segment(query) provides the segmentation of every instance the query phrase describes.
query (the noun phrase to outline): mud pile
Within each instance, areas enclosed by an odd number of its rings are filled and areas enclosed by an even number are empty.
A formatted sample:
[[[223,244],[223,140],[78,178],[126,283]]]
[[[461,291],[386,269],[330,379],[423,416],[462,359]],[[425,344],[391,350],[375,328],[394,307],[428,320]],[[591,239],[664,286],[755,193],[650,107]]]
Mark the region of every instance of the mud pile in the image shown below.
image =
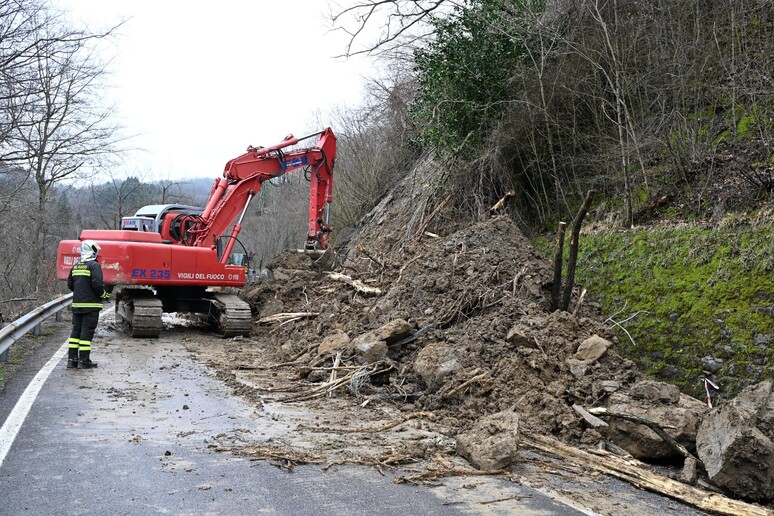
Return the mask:
[[[408,323],[407,338],[393,339],[376,358],[387,364],[389,371],[374,376],[357,390],[359,395],[401,404],[405,410],[431,410],[460,430],[485,415],[512,408],[520,414],[522,427],[531,432],[550,434],[569,440],[595,441],[600,435],[586,427],[571,407],[575,404],[594,406],[603,404],[611,393],[640,379],[633,363],[620,357],[612,349],[588,364],[573,358],[581,343],[594,336],[612,338],[591,304],[582,308],[579,316],[549,311],[551,272],[550,264],[537,254],[513,222],[504,217],[497,217],[451,231],[447,236],[427,230],[419,237],[405,238],[405,223],[394,217],[391,223],[374,224],[361,232],[337,270],[371,290],[360,290],[321,271],[312,271],[308,257],[291,252],[277,257],[269,265],[273,278],[247,287],[244,294],[261,322],[275,314],[320,314],[288,322],[283,326],[256,324],[255,337],[275,340],[276,361],[299,360],[299,374],[311,382],[328,380],[326,375],[316,375],[311,367],[332,366],[336,353],[319,349],[318,344],[338,334],[345,343],[337,348],[342,365],[368,362],[348,344],[394,320]]]
[[[338,233],[335,267],[323,269],[305,254],[287,251],[271,260],[259,278],[245,286],[240,295],[253,307],[253,334],[241,340],[191,345],[237,393],[255,402],[260,417],[285,418],[288,434],[273,445],[329,454],[327,460],[389,465],[458,454],[480,469],[499,469],[513,460],[518,443],[521,438],[540,451],[540,437],[563,441],[569,449],[608,447],[608,456],[595,467],[602,470],[619,456],[683,464],[682,482],[697,484],[696,431],[708,410],[706,404],[679,392],[675,387],[645,378],[630,361],[617,354],[615,340],[596,303],[574,294],[570,313],[550,310],[553,265],[539,255],[510,218],[498,215],[476,223],[463,223],[448,206],[450,198],[436,199],[431,186],[438,173],[428,161],[385,196],[354,230]],[[670,441],[646,424],[641,421],[663,421],[673,434]],[[290,415],[278,406],[289,402],[305,404]],[[702,504],[707,494],[699,489],[689,503]],[[661,493],[667,483],[657,479],[648,488]],[[685,501],[681,487],[665,494]],[[603,421],[586,411],[595,407],[605,413]],[[594,455],[586,454],[579,463],[590,463]],[[634,418],[616,420],[616,411]],[[638,486],[639,471],[628,480]]]

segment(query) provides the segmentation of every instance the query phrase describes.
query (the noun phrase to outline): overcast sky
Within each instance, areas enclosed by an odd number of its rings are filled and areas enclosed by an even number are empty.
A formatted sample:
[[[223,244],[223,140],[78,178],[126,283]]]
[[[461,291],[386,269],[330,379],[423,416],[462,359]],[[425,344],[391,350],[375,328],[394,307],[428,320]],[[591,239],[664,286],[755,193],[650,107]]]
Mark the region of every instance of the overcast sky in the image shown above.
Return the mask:
[[[326,0],[278,0],[270,1],[222,0],[218,2],[186,2],[179,0],[56,0],[56,4],[69,11],[72,22],[86,24],[93,30],[100,30],[127,19],[109,52],[113,55],[110,98],[114,101],[118,121],[128,133],[138,135],[131,143],[145,152],[132,153],[120,172],[143,175],[149,180],[220,176],[226,161],[243,153],[248,145],[273,145],[290,133],[300,136],[333,124],[330,114],[335,106],[358,106],[364,77],[373,74],[366,59],[334,60],[344,49],[344,34],[329,32]]]

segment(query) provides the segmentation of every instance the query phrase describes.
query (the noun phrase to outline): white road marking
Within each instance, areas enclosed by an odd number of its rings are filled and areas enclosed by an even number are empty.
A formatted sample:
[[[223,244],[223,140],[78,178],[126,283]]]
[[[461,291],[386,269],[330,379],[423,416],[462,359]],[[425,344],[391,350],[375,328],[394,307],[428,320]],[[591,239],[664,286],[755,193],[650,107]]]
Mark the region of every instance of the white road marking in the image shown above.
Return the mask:
[[[22,394],[0,430],[0,466],[2,466],[3,462],[41,389],[43,385],[53,370],[66,354],[69,346],[66,340],[63,344],[36,375]],[[100,320],[104,314],[110,310],[103,310],[100,314]]]
[[[25,419],[41,388],[53,369],[66,353],[68,348],[68,344],[66,341],[53,356],[37,374],[30,383],[19,399],[0,430],[0,466],[1,466],[17,435]]]

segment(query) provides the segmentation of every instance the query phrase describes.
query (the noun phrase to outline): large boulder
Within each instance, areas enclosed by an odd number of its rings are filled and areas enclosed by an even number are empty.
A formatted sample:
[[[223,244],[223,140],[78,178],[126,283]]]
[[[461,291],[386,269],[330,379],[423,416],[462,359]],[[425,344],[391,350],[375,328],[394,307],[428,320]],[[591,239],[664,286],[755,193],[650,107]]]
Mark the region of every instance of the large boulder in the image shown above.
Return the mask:
[[[770,381],[765,381],[744,390],[734,399],[710,413],[704,420],[699,429],[697,437],[697,450],[699,457],[704,463],[708,476],[713,482],[740,497],[761,501],[774,499],[774,384]]]
[[[508,467],[516,460],[519,446],[519,415],[511,410],[506,410],[478,419],[470,430],[460,433],[457,437],[457,453],[466,459],[477,468],[485,470],[498,470]]]
[[[612,394],[608,403],[609,411],[629,414],[653,421],[665,427],[665,431],[678,442],[690,450],[694,449],[698,427],[708,408],[701,402],[689,396],[682,394],[672,385],[651,380],[644,380],[634,384],[628,392],[619,391]],[[650,428],[642,424],[615,418],[609,418],[608,438],[637,458],[643,460],[664,460],[681,458],[679,453]]]

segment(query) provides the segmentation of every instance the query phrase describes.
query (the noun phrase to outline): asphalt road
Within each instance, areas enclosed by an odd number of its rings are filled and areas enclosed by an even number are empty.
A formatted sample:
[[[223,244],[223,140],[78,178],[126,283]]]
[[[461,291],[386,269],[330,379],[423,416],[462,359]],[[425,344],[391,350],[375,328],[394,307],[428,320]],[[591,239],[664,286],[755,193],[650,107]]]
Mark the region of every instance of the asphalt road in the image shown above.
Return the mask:
[[[490,478],[485,495],[472,493],[462,480],[451,480],[439,488],[395,484],[390,476],[366,467],[339,466],[323,471],[322,466],[300,466],[289,472],[264,461],[254,461],[207,448],[217,436],[243,434],[258,436],[272,433],[270,418],[255,417],[254,408],[230,394],[224,385],[186,355],[175,332],[164,332],[159,340],[130,339],[114,332],[99,330],[92,355],[101,366],[93,370],[66,370],[64,357],[58,360],[40,390],[4,459],[0,467],[0,514],[150,514],[206,514],[351,515],[572,514],[582,513],[533,488]],[[67,331],[66,321],[59,332],[51,337],[10,380],[0,395],[0,421],[6,421],[30,382],[56,352],[63,357]]]

